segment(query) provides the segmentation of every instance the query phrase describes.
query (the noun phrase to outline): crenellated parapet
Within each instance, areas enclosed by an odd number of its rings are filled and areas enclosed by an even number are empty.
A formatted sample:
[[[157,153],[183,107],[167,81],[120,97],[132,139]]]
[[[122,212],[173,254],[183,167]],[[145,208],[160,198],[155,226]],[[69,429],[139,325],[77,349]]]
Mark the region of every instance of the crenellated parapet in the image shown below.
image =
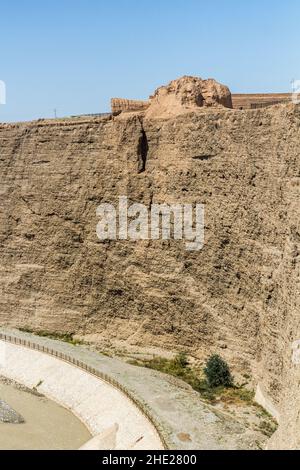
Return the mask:
[[[122,112],[138,111],[142,111],[148,108],[150,104],[150,101],[134,100],[125,99],[121,98],[112,98],[111,101],[111,110],[113,115],[117,115],[121,113]]]

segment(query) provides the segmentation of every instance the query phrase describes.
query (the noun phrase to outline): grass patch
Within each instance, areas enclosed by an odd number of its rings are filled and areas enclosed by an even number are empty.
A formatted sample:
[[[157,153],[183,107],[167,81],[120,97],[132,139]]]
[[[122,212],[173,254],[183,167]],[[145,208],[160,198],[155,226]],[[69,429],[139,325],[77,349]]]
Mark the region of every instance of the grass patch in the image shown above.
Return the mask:
[[[224,405],[249,406],[256,406],[260,418],[270,419],[276,427],[276,423],[266,410],[259,405],[254,400],[255,392],[244,387],[244,385],[236,386],[231,380],[231,385],[226,386],[222,385],[212,387],[206,378],[204,370],[198,370],[189,366],[189,362],[185,353],[181,353],[172,359],[168,359],[160,357],[154,357],[148,360],[142,360],[136,359],[128,361],[130,364],[155,370],[171,375],[180,379],[187,383],[196,391],[200,394],[202,399],[213,405],[221,401]],[[270,427],[269,432],[272,432]]]
[[[51,332],[44,330],[32,330],[28,328],[19,328],[19,331],[27,333],[34,334],[41,337],[45,337],[50,339],[59,340],[73,345],[77,345],[84,344],[81,340],[74,339],[74,333],[59,333]]]
[[[258,417],[263,418],[267,418],[273,420],[274,420],[273,416],[265,409],[259,404],[255,402],[254,401],[254,405],[257,409],[257,413],[256,413]]]
[[[254,396],[255,394],[253,390],[249,390],[242,387],[234,386],[227,388],[222,387],[219,391],[218,397],[223,403],[241,405],[245,404],[252,405],[254,404]]]
[[[137,359],[128,361],[131,364],[156,370],[176,377],[188,383],[193,389],[199,393],[202,399],[212,405],[219,403],[226,405],[241,406],[246,406],[253,407],[253,411],[257,410],[256,416],[261,420],[259,425],[255,426],[257,430],[270,438],[276,430],[278,425],[272,416],[263,408],[254,401],[255,392],[244,387],[245,384],[237,386],[233,382],[231,375],[225,374],[231,378],[227,385],[211,386],[203,369],[196,370],[195,368],[190,367],[186,354],[180,353],[172,360],[160,357],[154,357],[148,360]],[[231,408],[231,414],[236,415],[236,409]]]
[[[210,403],[215,403],[218,396],[225,387],[211,387],[205,377],[202,377],[203,373],[190,367],[188,361],[186,353],[179,353],[174,359],[168,359],[161,357],[154,357],[148,360],[132,360],[128,361],[130,364],[155,370],[174,376],[186,382],[196,391],[200,394],[202,398]]]
[[[278,426],[276,422],[273,420],[262,420],[258,428],[262,433],[268,437],[271,437],[274,433],[276,430]]]

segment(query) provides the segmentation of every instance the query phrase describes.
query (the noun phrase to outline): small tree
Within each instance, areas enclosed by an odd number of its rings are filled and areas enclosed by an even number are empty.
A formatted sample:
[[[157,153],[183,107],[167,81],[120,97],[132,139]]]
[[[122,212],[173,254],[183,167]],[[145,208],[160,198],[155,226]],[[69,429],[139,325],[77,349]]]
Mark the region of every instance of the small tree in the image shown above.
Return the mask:
[[[228,366],[226,362],[218,355],[213,355],[209,357],[206,363],[206,366],[204,370],[209,386],[212,387],[222,386],[229,387],[233,385],[233,379]]]

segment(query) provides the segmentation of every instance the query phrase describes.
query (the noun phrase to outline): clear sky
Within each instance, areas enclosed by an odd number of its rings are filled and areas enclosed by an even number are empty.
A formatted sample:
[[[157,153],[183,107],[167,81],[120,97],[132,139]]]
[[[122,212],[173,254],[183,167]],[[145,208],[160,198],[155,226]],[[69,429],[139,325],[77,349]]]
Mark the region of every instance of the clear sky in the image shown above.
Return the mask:
[[[228,85],[233,92],[290,92],[292,79],[300,79],[300,0],[75,0],[1,0],[0,9],[1,20],[0,31],[0,79],[7,84],[7,105],[0,105],[0,121],[26,120],[53,116],[56,107],[58,116],[109,111],[109,101],[111,97],[123,97],[141,99],[147,98],[157,87],[185,74],[207,78],[212,77]]]

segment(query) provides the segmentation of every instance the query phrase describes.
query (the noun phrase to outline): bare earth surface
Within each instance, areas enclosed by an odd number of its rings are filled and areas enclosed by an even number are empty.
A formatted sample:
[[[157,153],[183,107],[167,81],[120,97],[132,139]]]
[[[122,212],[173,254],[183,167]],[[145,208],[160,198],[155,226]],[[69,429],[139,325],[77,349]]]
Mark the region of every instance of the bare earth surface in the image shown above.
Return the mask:
[[[62,407],[44,397],[39,396],[2,378],[0,378],[0,396],[10,405],[21,413],[26,423],[19,424],[5,423],[0,422],[0,449],[5,450],[22,450],[30,449],[37,450],[42,449],[76,449],[90,439],[91,435],[84,425],[71,413]]]

